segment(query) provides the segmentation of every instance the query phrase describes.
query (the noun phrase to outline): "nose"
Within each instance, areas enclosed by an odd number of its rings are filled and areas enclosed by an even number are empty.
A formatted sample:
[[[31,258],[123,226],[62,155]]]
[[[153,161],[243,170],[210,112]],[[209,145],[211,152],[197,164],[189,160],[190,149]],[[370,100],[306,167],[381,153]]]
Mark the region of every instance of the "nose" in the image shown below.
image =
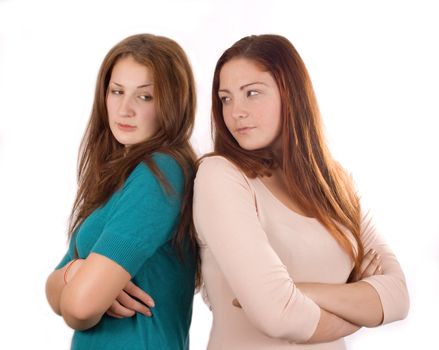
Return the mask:
[[[233,102],[231,114],[234,119],[242,119],[247,117],[248,116],[248,112],[243,102],[237,100],[233,101]]]
[[[126,95],[124,95],[120,102],[119,109],[118,111],[120,116],[125,117],[131,117],[135,115],[135,111],[133,107],[133,102],[131,97]]]

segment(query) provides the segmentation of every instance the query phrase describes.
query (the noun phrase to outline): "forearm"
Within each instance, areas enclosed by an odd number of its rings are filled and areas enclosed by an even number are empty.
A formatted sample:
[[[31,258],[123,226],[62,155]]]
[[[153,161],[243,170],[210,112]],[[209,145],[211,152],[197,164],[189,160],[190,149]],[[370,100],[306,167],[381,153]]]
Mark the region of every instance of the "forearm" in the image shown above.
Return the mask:
[[[105,309],[97,310],[93,307],[91,307],[83,300],[87,300],[86,291],[87,289],[82,287],[81,285],[66,285],[63,289],[59,297],[59,310],[61,315],[68,326],[76,330],[86,330],[96,325],[100,320],[105,312]]]
[[[46,297],[49,304],[55,313],[61,316],[60,301],[62,292],[65,285],[64,278],[65,269],[67,268],[68,264],[60,269],[53,271],[49,276],[46,283]]]
[[[85,330],[91,328],[97,324],[103,316],[104,312],[100,314],[81,314],[73,311],[68,303],[72,303],[70,302],[69,297],[66,293],[61,296],[60,305],[61,316],[62,316],[67,325],[73,329],[78,330]]]
[[[323,309],[321,309],[320,319],[317,327],[313,335],[309,340],[304,343],[308,344],[319,343],[335,341],[336,340],[349,335],[357,331],[360,327],[345,320]]]
[[[319,317],[318,324],[312,336],[306,341],[296,343],[306,344],[321,343],[334,341],[341,338],[349,335],[357,331],[361,327],[345,320],[321,308]],[[237,299],[234,299],[232,304],[237,307],[242,308],[242,307]],[[291,344],[295,341],[290,341]]]
[[[344,284],[329,284],[311,283],[297,284],[298,288],[315,302],[322,308],[348,321],[360,326],[372,327],[381,324],[383,319],[383,310],[379,296],[375,289],[366,282],[359,281],[359,282]]]
[[[59,305],[61,313],[66,323],[72,328],[78,330],[83,330],[88,329],[96,325],[115,300],[131,278],[130,274],[119,265],[110,259],[98,254],[92,253],[85,259],[74,263],[67,273],[67,283],[63,289],[60,298]]]
[[[103,314],[87,314],[81,311],[75,306],[75,291],[68,287],[66,284],[65,278],[66,270],[69,269],[66,277],[69,284],[79,268],[82,262],[80,261],[76,261],[69,267],[70,263],[66,264],[64,267],[54,271],[48,277],[46,285],[46,294],[48,302],[56,314],[60,315],[71,328],[78,330],[82,330],[90,328],[97,324],[101,318]]]

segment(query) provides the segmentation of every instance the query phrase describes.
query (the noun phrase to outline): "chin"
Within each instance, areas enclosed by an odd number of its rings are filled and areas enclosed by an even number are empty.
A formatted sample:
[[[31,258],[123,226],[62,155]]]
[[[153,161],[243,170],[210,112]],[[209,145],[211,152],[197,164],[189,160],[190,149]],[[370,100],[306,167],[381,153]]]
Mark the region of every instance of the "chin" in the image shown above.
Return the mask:
[[[248,151],[253,151],[258,150],[264,148],[264,146],[246,143],[238,143],[241,148]]]
[[[116,141],[122,145],[125,146],[130,146],[136,143],[134,140],[124,137],[115,137]]]

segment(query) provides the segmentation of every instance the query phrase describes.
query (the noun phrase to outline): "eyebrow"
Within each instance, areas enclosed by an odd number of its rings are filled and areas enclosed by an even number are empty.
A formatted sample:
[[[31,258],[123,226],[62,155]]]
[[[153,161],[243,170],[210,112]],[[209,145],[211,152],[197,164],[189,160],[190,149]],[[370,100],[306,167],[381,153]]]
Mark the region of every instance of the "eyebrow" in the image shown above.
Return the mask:
[[[146,87],[151,86],[154,84],[152,83],[148,83],[141,85],[137,86],[137,88],[142,88]],[[109,82],[112,83],[120,87],[123,87],[123,85],[115,82]]]
[[[263,85],[268,86],[266,83],[258,81],[254,82],[253,82],[245,84],[240,87],[240,90],[242,90],[247,87],[255,84],[259,84]],[[225,89],[219,89],[218,92],[230,92],[229,90]]]

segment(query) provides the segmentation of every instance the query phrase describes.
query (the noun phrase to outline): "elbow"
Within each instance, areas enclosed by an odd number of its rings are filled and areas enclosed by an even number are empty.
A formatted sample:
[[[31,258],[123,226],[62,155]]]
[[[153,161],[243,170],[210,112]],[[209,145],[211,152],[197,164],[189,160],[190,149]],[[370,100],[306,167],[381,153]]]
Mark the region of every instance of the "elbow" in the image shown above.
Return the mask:
[[[409,300],[407,295],[407,298],[403,300],[399,300],[399,301],[398,305],[395,305],[392,310],[390,308],[384,312],[384,317],[383,322],[379,325],[382,325],[405,319],[408,315],[410,306]]]
[[[279,327],[278,323],[276,322],[265,322],[267,323],[260,324],[258,327],[261,332],[268,337],[276,339],[289,338],[283,328],[284,327]]]
[[[56,291],[53,290],[52,283],[50,275],[46,283],[45,290],[46,298],[49,304],[52,309],[57,315],[61,316],[61,313],[59,303],[59,298],[56,297]]]
[[[56,314],[59,316],[62,316],[61,311],[58,304],[57,306],[55,303],[55,301],[54,303],[48,295],[47,298],[47,299],[50,306],[55,313]]]
[[[305,327],[291,320],[280,317],[271,318],[265,317],[258,322],[254,322],[254,324],[259,331],[265,335],[270,338],[276,339],[285,340],[292,344],[305,342],[311,335],[306,333]],[[304,317],[299,316],[294,319],[299,320]]]
[[[399,282],[399,288],[395,289],[392,293],[388,293],[387,297],[381,300],[383,306],[384,318],[382,324],[385,324],[405,319],[409,312],[410,304],[410,300],[408,291],[406,286],[405,281]]]
[[[83,331],[92,327],[96,325],[99,321],[103,314],[99,313],[91,307],[90,307],[89,303],[80,300],[80,298],[62,298],[60,307],[60,311],[61,315],[68,326],[75,330]]]
[[[406,318],[409,312],[410,306],[410,300],[408,290],[405,281],[401,281],[401,288],[400,286],[399,292],[395,297],[396,302],[394,303],[393,312],[390,312],[389,322],[395,321],[402,320]],[[387,323],[385,319],[385,323]],[[385,318],[386,319],[386,315]]]
[[[270,338],[287,340],[293,343],[300,342],[300,341],[296,336],[291,334],[291,332],[287,331],[281,327],[280,328],[278,323],[267,322],[266,324],[261,325],[258,327],[261,332],[265,335]]]
[[[71,328],[78,331],[82,331],[90,328],[94,325],[90,325],[89,320],[88,318],[85,318],[72,313],[67,312],[63,312],[62,316],[66,324]]]
[[[402,319],[405,319],[408,315],[410,307],[410,304],[408,300],[407,303],[402,314]]]
[[[383,312],[381,312],[381,314],[376,317],[374,317],[370,319],[360,320],[360,322],[354,322],[359,326],[363,327],[372,328],[377,327],[383,324],[384,316]]]
[[[405,319],[408,315],[410,307],[410,300],[408,291],[406,287],[405,287],[403,291],[403,295],[401,299],[401,305],[399,318],[400,320]]]
[[[249,308],[244,308],[247,312],[247,316],[258,329],[261,332],[270,338],[285,340],[291,343],[304,343],[312,336],[319,322],[321,312],[320,307],[311,300],[300,293],[296,293],[292,297],[288,298],[287,302],[278,304],[266,309],[262,312],[260,306],[252,310]]]

